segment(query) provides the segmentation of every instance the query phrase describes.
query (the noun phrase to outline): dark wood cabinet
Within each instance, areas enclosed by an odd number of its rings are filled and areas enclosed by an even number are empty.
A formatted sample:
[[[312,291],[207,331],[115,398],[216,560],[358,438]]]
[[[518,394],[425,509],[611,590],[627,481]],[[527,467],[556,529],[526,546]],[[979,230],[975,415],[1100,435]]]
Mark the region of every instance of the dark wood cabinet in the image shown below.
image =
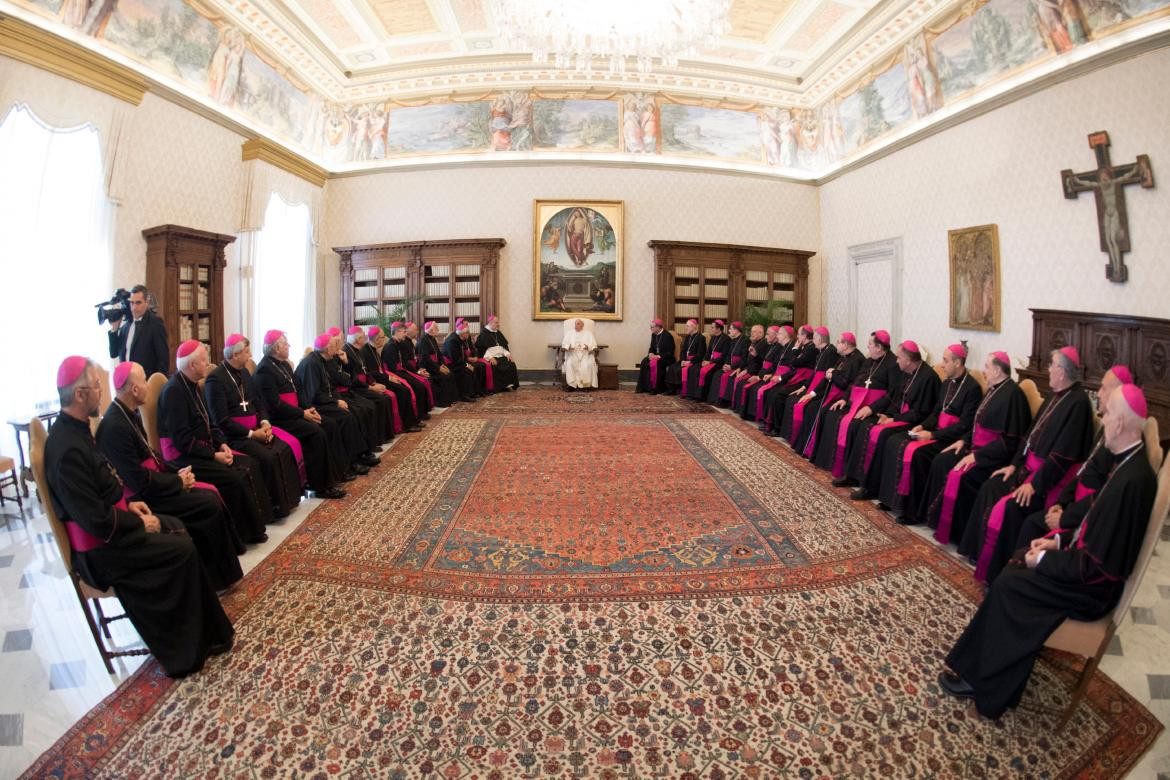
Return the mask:
[[[1032,348],[1028,367],[1019,371],[1021,378],[1032,378],[1043,394],[1048,392],[1047,366],[1051,350],[1071,345],[1078,349],[1085,370],[1084,385],[1090,391],[1098,391],[1103,374],[1116,363],[1124,364],[1133,372],[1136,383],[1141,386],[1147,398],[1150,414],[1158,420],[1160,438],[1164,441],[1170,438],[1170,320],[1125,315],[1041,309],[1032,309],[1033,317]]]
[[[676,330],[682,330],[689,318],[697,319],[705,326],[718,318],[727,322],[742,319],[747,303],[763,307],[771,300],[785,303],[781,320],[790,319],[799,326],[807,319],[808,259],[815,253],[810,251],[726,244],[653,240],[647,243],[654,250],[656,265],[655,298],[656,314]]]
[[[225,249],[236,237],[174,225],[162,225],[141,231],[147,243],[146,262],[146,285],[155,297],[157,312],[164,322],[168,336],[169,370],[173,372],[175,365],[175,354],[179,344],[189,339],[197,339],[208,347],[210,360],[217,362],[221,358],[224,340],[223,287],[223,271],[226,265]]]
[[[498,303],[497,273],[500,249],[507,243],[501,238],[405,242],[333,248],[340,256],[342,296],[342,314],[346,326],[369,323],[407,301],[406,318],[421,324],[425,321],[437,322],[442,332],[448,332],[458,317],[467,321],[473,334],[478,332],[483,319],[496,311]]]

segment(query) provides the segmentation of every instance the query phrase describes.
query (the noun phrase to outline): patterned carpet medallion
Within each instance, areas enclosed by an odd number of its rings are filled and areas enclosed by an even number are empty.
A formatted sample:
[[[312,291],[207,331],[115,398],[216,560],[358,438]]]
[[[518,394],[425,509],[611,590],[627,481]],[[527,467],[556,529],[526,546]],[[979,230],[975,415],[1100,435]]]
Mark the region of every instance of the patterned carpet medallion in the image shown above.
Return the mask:
[[[867,505],[850,504],[818,471],[738,420],[670,398],[527,389],[436,417],[424,434],[395,444],[381,468],[346,500],[321,507],[226,600],[238,630],[237,647],[191,680],[169,682],[152,661],[76,726],[30,770],[29,776],[302,777],[481,778],[534,777],[1118,777],[1137,760],[1162,726],[1108,678],[1098,674],[1070,726],[1056,734],[1052,711],[1064,705],[1073,672],[1064,658],[1043,657],[1021,707],[993,724],[939,691],[935,679],[941,659],[980,597],[967,569]]]

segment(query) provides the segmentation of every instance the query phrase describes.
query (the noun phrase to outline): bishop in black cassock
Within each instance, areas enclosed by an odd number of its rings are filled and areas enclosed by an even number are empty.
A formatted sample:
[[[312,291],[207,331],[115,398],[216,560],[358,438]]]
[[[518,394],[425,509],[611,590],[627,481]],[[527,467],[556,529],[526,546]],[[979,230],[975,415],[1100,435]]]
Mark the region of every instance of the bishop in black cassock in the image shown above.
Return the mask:
[[[434,382],[427,371],[421,365],[417,355],[416,344],[419,338],[419,328],[414,322],[405,322],[405,337],[399,344],[399,355],[404,365],[409,372],[425,384],[428,397],[428,408],[432,409],[437,406]]]
[[[639,376],[635,392],[657,394],[665,390],[666,371],[675,361],[675,346],[673,333],[665,330],[663,320],[655,318],[650,325],[651,336],[647,354],[639,363]]]
[[[755,323],[752,327],[744,348],[743,358],[736,368],[729,370],[726,381],[727,390],[726,396],[720,399],[719,405],[724,408],[734,408],[749,378],[756,378],[760,377],[764,357],[772,342],[765,338],[765,333],[763,325]]]
[[[927,486],[916,504],[907,504],[902,521],[906,523],[924,521],[935,530],[934,539],[942,545],[962,538],[972,506],[982,486],[994,471],[1009,464],[1032,419],[1026,396],[1010,376],[1010,358],[1005,352],[992,352],[985,360],[984,373],[987,383],[987,389],[977,409],[972,429],[964,437],[945,448],[932,462]]]
[[[338,343],[338,354],[329,365],[330,377],[345,398],[368,406],[372,413],[372,421],[380,440],[378,446],[393,439],[394,435],[405,430],[396,398],[386,392],[386,388],[376,377],[372,377],[365,371],[365,363],[360,348],[366,341],[365,330],[360,326],[353,326],[343,341],[339,335],[334,337]]]
[[[776,340],[766,353],[760,374],[754,382],[749,378],[737,391],[740,395],[733,406],[733,411],[738,411],[742,419],[758,421],[763,417],[762,399],[767,390],[782,384],[784,375],[791,372],[791,367],[796,356],[796,347],[791,326],[770,326],[769,332]]]
[[[413,347],[407,338],[405,326],[395,322],[391,339],[384,346],[382,352],[382,368],[388,378],[395,377],[399,380],[396,384],[395,391],[404,392],[409,398],[408,407],[402,411],[404,424],[408,430],[417,430],[423,421],[430,419],[429,410],[434,408],[429,383],[409,367],[409,357],[413,352]],[[404,395],[399,395],[400,402]]]
[[[938,400],[940,380],[933,368],[924,361],[916,343],[907,339],[898,346],[896,361],[902,380],[896,385],[888,407],[889,414],[879,413],[857,423],[856,430],[851,436],[846,453],[846,479],[834,481],[836,485],[852,482],[863,486],[850,495],[855,500],[869,499],[874,492],[881,473],[879,459],[889,438],[895,434],[919,425],[929,417]],[[872,494],[865,486],[865,480],[871,470],[877,471],[873,477],[874,487]]]
[[[419,372],[429,379],[434,395],[435,406],[442,408],[449,407],[459,399],[459,393],[456,381],[449,368],[444,364],[441,346],[436,337],[438,330],[436,323],[430,322],[425,324],[416,346],[417,367]],[[367,368],[371,365],[368,353],[367,355]],[[381,366],[380,357],[375,365]]]
[[[467,330],[462,333],[454,331],[450,332],[442,344],[442,359],[454,378],[460,401],[469,402],[474,400],[482,394],[477,382],[474,366],[467,361],[467,352],[465,346]]]
[[[761,419],[760,425],[766,430],[773,423],[772,411],[778,400],[784,398],[808,382],[815,372],[815,367],[819,353],[814,343],[814,331],[811,325],[805,324],[799,329],[791,351],[787,369],[779,372],[775,378],[777,383],[765,390],[759,400],[756,417]]]
[[[734,379],[735,373],[744,362],[747,356],[749,341],[743,330],[743,322],[732,322],[729,327],[727,348],[723,364],[708,383],[708,388],[705,394],[705,400],[712,405],[723,405],[724,399],[730,399],[734,386]]]
[[[182,522],[198,551],[213,587],[219,591],[227,588],[242,578],[243,573],[237,557],[246,551],[219,495],[210,485],[199,486],[190,467],[175,473],[150,447],[138,408],[146,398],[147,388],[144,370],[136,362],[118,364],[113,376],[117,396],[107,409],[96,432],[96,444],[122,480],[124,499],[144,502],[153,513],[175,517]]]
[[[1077,469],[1087,456],[1091,447],[1093,432],[1091,401],[1079,383],[1080,359],[1075,347],[1065,347],[1053,352],[1050,358],[1049,379],[1052,391],[1039,410],[1026,439],[1018,449],[1011,465],[994,474],[982,486],[958,549],[960,553],[976,560],[976,579],[986,582],[992,554],[1006,513],[1045,509],[1056,501],[1067,482],[1075,479]]]
[[[906,379],[890,349],[890,338],[887,331],[879,330],[871,334],[868,344],[869,357],[859,371],[846,396],[830,404],[821,413],[813,462],[822,469],[830,470],[836,483],[843,484],[846,479],[846,459],[851,440],[867,418],[884,413],[893,403],[892,393],[896,393]]]
[[[692,400],[701,401],[706,398],[707,389],[727,360],[730,340],[724,331],[725,323],[717,318],[711,325],[711,336],[706,350],[697,366],[688,372],[686,382],[679,392],[683,397]]]
[[[90,360],[72,355],[61,364],[57,376],[62,412],[49,431],[44,451],[47,497],[66,529],[72,550],[72,565],[86,582],[101,591],[113,586],[130,621],[169,676],[180,677],[199,671],[209,656],[230,650],[234,631],[217,598],[213,584],[192,541],[177,518],[153,515],[144,503],[125,501],[123,486],[108,461],[97,449],[88,422],[99,413],[99,380]]]
[[[344,341],[339,328],[330,328],[326,335],[331,339],[330,356],[322,361],[332,389],[339,399],[343,400],[349,414],[355,421],[365,440],[368,453],[373,454],[393,435],[394,422],[393,411],[388,403],[381,405],[362,392],[368,389],[364,383],[360,383],[348,370],[348,358],[343,347]]]
[[[498,317],[493,314],[488,317],[484,328],[480,332],[474,342],[477,356],[483,359],[486,365],[487,379],[486,384],[489,391],[513,389],[519,389],[518,368],[508,352],[508,341],[498,328],[499,324]],[[492,355],[488,354],[491,349]]]
[[[779,436],[787,440],[792,440],[795,417],[797,433],[809,403],[819,395],[819,390],[824,386],[829,369],[833,368],[837,360],[837,350],[830,342],[830,334],[827,328],[821,326],[813,329],[812,346],[814,357],[811,374],[802,380],[794,380],[785,384],[783,393],[774,393],[765,415],[765,422],[761,423],[760,429],[771,436]]]
[[[401,384],[391,381],[383,370],[381,363],[382,348],[386,341],[379,326],[371,326],[367,333],[361,326],[352,326],[349,331],[344,349],[347,359],[347,367],[354,380],[364,386],[365,391],[380,396],[381,414],[389,414],[389,424],[392,436],[407,431],[400,408],[405,408],[410,402],[409,393]],[[377,347],[372,346],[370,333],[380,341]]]
[[[189,340],[180,345],[177,354],[177,370],[161,391],[158,407],[160,442],[165,460],[178,467],[191,466],[198,480],[214,485],[231,511],[238,533],[246,542],[255,543],[266,541],[265,525],[274,520],[272,505],[255,463],[248,455],[233,452],[221,430],[213,424],[197,380],[203,377],[209,364],[206,349],[199,341]]]
[[[699,366],[707,350],[706,339],[700,331],[698,321],[690,318],[686,325],[686,333],[683,337],[679,352],[678,361],[667,368],[665,382],[667,393],[677,394],[685,391],[691,372],[698,372]]]
[[[214,425],[222,431],[232,449],[248,454],[259,466],[276,518],[287,517],[299,505],[302,493],[302,466],[298,463],[299,443],[292,435],[273,427],[246,364],[251,358],[250,341],[239,334],[230,334],[225,341],[224,361],[209,374],[204,383],[204,397]]]
[[[1117,462],[1075,531],[1035,540],[1018,565],[1009,566],[994,582],[978,610],[946,658],[947,668],[938,679],[946,693],[974,699],[977,710],[986,717],[997,718],[1007,709],[1018,705],[1044,640],[1068,617],[1088,622],[1106,615],[1116,604],[1137,561],[1145,537],[1157,489],[1156,477],[1141,437],[1148,408],[1139,388],[1126,384],[1108,400],[1103,421],[1105,443]]]
[[[264,339],[264,356],[258,364],[254,378],[254,384],[271,422],[295,437],[301,446],[308,486],[319,497],[329,499],[341,499],[347,494],[338,485],[357,476],[350,472],[350,461],[339,425],[331,419],[322,417],[314,408],[300,406],[301,391],[292,366],[288,361],[289,346],[285,334],[278,330],[268,330]]]
[[[360,475],[381,462],[375,455],[370,442],[357,417],[349,411],[349,404],[336,391],[330,378],[326,362],[334,358],[337,345],[332,336],[325,332],[317,336],[314,342],[314,348],[298,363],[295,373],[299,386],[299,399],[301,408],[313,408],[324,418],[328,418],[339,426],[345,457],[351,471]]]

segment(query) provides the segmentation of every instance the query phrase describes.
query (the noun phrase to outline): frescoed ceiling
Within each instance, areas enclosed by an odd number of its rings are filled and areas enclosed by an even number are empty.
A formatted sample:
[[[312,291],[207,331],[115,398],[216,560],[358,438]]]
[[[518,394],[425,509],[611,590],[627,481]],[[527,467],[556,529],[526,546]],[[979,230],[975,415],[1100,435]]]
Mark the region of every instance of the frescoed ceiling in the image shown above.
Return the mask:
[[[671,90],[703,97],[800,105],[812,86],[825,91],[866,64],[864,44],[883,41],[922,20],[947,0],[731,0],[730,31],[673,70],[613,77],[601,66],[588,79],[579,73],[533,64],[529,53],[503,51],[489,0],[207,0],[300,69],[300,77],[337,102],[441,95],[472,87],[506,88],[536,84],[608,89]]]

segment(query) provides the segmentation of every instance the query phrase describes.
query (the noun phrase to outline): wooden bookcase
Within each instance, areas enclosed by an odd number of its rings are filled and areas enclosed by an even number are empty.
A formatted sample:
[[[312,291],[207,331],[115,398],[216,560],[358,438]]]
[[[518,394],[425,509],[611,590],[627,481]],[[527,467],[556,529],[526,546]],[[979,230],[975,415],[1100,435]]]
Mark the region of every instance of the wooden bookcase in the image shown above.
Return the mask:
[[[147,243],[146,262],[146,285],[155,297],[158,316],[163,320],[168,336],[169,370],[173,372],[175,365],[175,353],[179,344],[189,339],[197,339],[207,346],[211,360],[216,363],[222,354],[224,338],[223,291],[223,271],[226,265],[225,249],[236,237],[173,225],[162,225],[141,231]]]
[[[455,319],[466,319],[473,333],[477,333],[483,320],[498,308],[497,272],[500,249],[507,243],[501,238],[406,242],[333,248],[339,254],[342,283],[342,314],[346,326],[369,323],[409,298],[412,302],[406,311],[406,318],[416,322],[435,321],[443,333],[449,332]]]
[[[675,330],[682,331],[688,318],[698,319],[705,327],[717,318],[729,322],[743,318],[746,303],[763,305],[772,300],[781,300],[789,304],[786,317],[799,325],[805,322],[807,314],[808,260],[815,253],[809,251],[725,244],[652,240],[647,243],[654,250],[656,263],[656,315],[671,323]]]

